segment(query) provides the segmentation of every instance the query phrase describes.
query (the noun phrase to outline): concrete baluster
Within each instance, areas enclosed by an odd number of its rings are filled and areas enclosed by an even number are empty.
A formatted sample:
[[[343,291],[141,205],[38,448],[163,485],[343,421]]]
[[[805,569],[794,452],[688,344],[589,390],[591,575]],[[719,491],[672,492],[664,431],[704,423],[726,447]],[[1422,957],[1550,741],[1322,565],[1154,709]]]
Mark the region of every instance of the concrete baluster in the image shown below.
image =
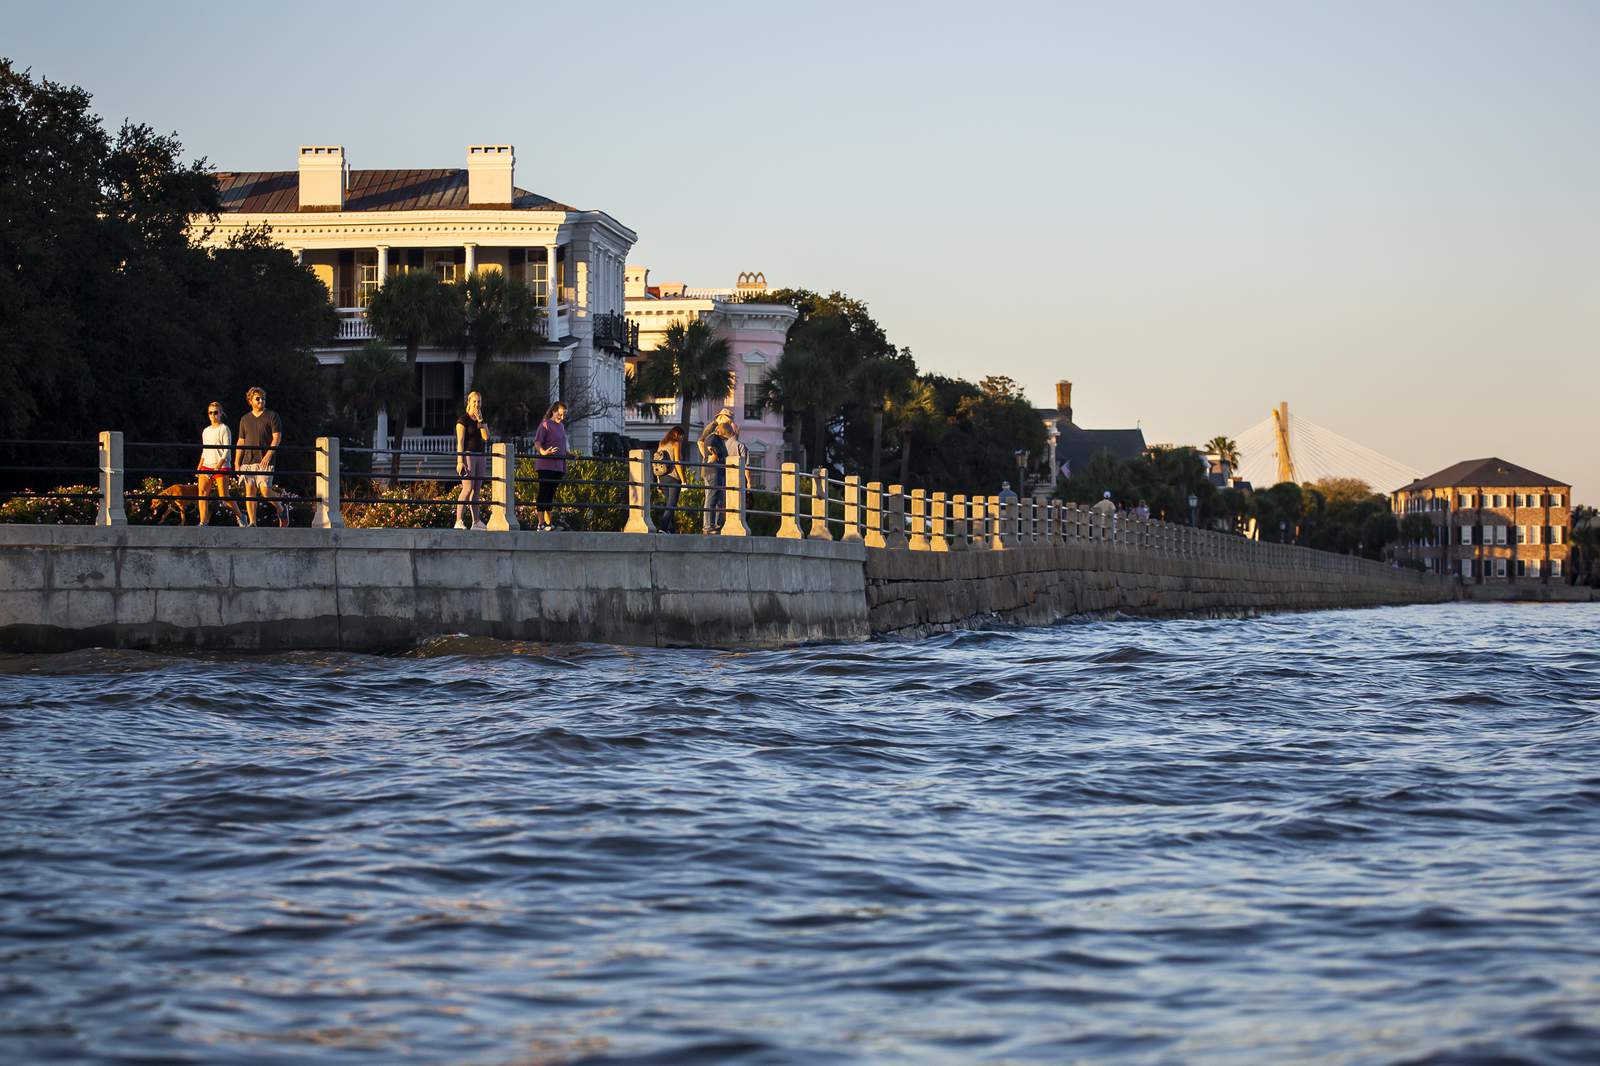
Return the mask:
[[[974,495],[967,499],[967,528],[970,548],[986,550],[991,547],[987,527],[987,501],[983,497]]]
[[[124,457],[124,439],[122,431],[100,431],[98,439],[98,476],[100,497],[96,520],[98,526],[118,526],[126,524],[124,489],[125,468]]]
[[[641,449],[633,449],[628,452],[628,518],[622,531],[626,533],[653,533],[657,531],[651,514],[653,469],[651,453]]]
[[[905,529],[906,499],[903,486],[896,484],[888,487],[884,495],[884,514],[882,528],[882,535],[886,547],[893,549],[904,549],[908,546]]]
[[[865,518],[866,530],[864,540],[865,545],[870,548],[885,548],[886,544],[883,529],[885,519],[883,511],[883,487],[881,482],[867,482],[865,488]]]
[[[339,437],[318,437],[315,442],[314,468],[315,501],[311,523],[312,528],[343,528],[340,500],[340,458]]]
[[[965,551],[970,549],[967,497],[963,494],[955,494],[950,501],[950,547],[952,551]]]
[[[829,476],[826,468],[819,468],[812,473],[811,520],[808,539],[832,541],[833,537],[828,522],[829,493]]]
[[[1008,550],[1016,547],[1015,525],[1016,521],[1016,505],[1014,501],[1003,500],[997,495],[988,497],[986,510],[990,518],[989,525],[991,547],[997,550]]]
[[[798,500],[798,480],[796,463],[786,462],[780,465],[780,524],[776,533],[777,539],[802,539],[802,534],[797,522]]]
[[[844,478],[843,499],[843,527],[840,540],[846,542],[861,542],[863,538],[861,527],[861,486],[859,476],[849,475]]]
[[[931,551],[938,552],[947,552],[952,549],[949,542],[949,512],[946,494],[941,491],[932,493],[931,502],[929,545]]]
[[[501,532],[516,531],[519,527],[516,511],[516,462],[514,445],[507,443],[491,444],[490,469],[490,481],[491,500],[487,530]],[[649,477],[650,465],[645,462],[645,476]],[[643,497],[648,501],[650,493],[647,486]],[[647,507],[646,512],[647,521],[649,517]]]
[[[908,547],[914,551],[931,551],[932,547],[927,535],[928,513],[926,491],[919,488],[912,491],[910,495],[910,525],[911,529]]]
[[[746,494],[744,481],[745,471],[737,449],[730,448],[725,464],[725,505],[726,513],[721,531],[723,536],[749,536],[749,531],[746,522]]]
[[[1036,497],[1028,496],[1026,503],[1027,526],[1025,543],[1035,545],[1041,542],[1043,534],[1042,525],[1041,506]]]

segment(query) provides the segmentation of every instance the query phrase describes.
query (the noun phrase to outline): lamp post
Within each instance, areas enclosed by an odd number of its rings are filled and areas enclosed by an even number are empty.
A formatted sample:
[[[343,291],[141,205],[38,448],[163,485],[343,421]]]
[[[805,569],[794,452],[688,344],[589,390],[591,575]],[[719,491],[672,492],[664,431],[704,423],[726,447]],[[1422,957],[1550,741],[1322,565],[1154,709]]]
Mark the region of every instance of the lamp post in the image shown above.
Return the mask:
[[[1286,528],[1286,523],[1284,520],[1280,520],[1278,524],[1279,530],[1279,544],[1284,543]]]
[[[1198,497],[1192,493],[1187,496],[1187,502],[1190,510],[1191,522],[1191,527],[1197,526],[1197,517]]]
[[[1014,452],[1018,469],[1017,491],[1020,497],[1025,491],[1026,479],[1026,468],[1028,453],[1026,449],[1018,449]]]

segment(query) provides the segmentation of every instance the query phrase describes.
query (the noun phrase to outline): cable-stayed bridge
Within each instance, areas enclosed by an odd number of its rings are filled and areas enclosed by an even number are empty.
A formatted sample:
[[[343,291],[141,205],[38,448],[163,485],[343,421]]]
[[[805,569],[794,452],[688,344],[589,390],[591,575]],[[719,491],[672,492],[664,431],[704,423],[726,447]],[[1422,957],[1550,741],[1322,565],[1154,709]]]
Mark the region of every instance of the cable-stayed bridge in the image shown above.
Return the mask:
[[[1422,472],[1305,418],[1289,414],[1287,402],[1270,412],[1267,418],[1235,436],[1241,461],[1235,473],[1260,490],[1287,479],[1299,483],[1313,482],[1325,477],[1355,478],[1367,483],[1374,491],[1385,494],[1420,477]]]

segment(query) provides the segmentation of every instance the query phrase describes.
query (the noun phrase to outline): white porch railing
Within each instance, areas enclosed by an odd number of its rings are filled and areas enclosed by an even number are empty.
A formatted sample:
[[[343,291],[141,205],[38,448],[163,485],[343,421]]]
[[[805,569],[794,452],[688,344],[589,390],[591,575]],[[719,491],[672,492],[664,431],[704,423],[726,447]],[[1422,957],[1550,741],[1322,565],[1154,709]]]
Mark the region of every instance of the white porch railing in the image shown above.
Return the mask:
[[[337,340],[346,341],[374,339],[375,335],[369,322],[364,308],[350,307],[339,307],[334,309],[338,317]]]

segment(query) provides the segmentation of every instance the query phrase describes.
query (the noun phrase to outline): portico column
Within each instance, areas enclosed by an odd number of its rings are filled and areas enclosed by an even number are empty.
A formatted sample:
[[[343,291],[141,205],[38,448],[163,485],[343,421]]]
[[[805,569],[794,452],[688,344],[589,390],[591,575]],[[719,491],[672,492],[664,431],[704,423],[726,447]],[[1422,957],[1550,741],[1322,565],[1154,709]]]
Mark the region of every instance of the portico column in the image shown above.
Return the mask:
[[[388,273],[388,256],[389,246],[379,244],[376,248],[377,256],[377,283],[380,288],[385,284]]]
[[[476,252],[478,245],[472,242],[468,242],[464,244],[465,272],[469,276],[476,271]]]
[[[547,340],[557,340],[560,335],[557,330],[557,312],[559,292],[558,284],[557,261],[558,246],[553,244],[545,246],[546,262],[546,290]]]
[[[561,365],[558,361],[554,361],[549,364],[549,403],[553,404],[561,399]]]

